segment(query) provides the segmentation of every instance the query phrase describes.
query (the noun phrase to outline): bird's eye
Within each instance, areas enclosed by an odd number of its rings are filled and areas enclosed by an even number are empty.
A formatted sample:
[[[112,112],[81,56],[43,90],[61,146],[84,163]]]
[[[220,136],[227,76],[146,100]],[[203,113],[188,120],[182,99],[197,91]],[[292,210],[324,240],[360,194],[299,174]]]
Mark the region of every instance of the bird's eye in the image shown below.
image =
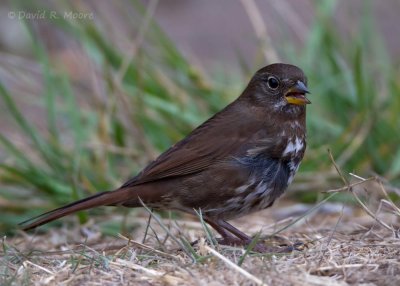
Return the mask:
[[[271,76],[267,79],[267,83],[269,87],[270,88],[274,90],[278,88],[279,86],[279,80],[275,77]]]

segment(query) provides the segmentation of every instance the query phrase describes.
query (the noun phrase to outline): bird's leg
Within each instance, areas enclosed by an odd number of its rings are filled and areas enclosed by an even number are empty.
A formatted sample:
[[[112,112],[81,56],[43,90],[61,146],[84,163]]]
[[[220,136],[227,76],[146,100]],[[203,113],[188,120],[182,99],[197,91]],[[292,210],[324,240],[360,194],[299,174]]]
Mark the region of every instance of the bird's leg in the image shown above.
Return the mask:
[[[252,238],[244,233],[227,222],[223,220],[218,220],[218,225],[233,234],[240,239],[245,242],[249,242],[253,239]]]
[[[247,246],[252,242],[252,238],[222,219],[213,220],[208,218],[203,219],[218,232],[222,237],[221,239],[217,239],[218,243],[222,245],[237,246]],[[288,246],[283,248],[280,247],[268,246],[261,242],[257,242],[251,250],[261,253],[290,253],[295,250],[300,250],[302,243],[297,243],[292,246]],[[192,246],[198,243],[198,239],[192,243]]]
[[[304,243],[298,242],[290,246],[282,247],[266,246],[265,244],[260,242],[255,245],[253,249],[255,251],[265,253],[289,253],[295,250],[300,250]],[[249,236],[238,229],[232,225],[223,220],[218,220],[217,223],[219,228],[223,228],[221,229],[226,232],[226,230],[233,234],[240,239],[241,243],[240,244],[236,243],[233,244],[238,245],[248,245],[253,239]],[[212,224],[211,226],[215,228]],[[237,242],[237,238],[232,238],[236,239]],[[221,232],[220,233],[222,236]],[[223,244],[225,243],[220,243]]]
[[[222,239],[217,241],[223,245],[230,245],[235,246],[242,245],[246,246],[250,244],[252,240],[252,238],[222,219],[215,220],[205,219],[205,221],[211,225],[217,232],[221,234]],[[258,243],[253,247],[253,251],[256,251],[262,253],[277,252],[277,248],[268,247],[262,243]]]
[[[224,245],[233,245],[231,246],[238,245],[243,245],[243,240],[238,238],[234,236],[223,227],[216,221],[209,219],[204,218],[204,220],[216,230],[222,237],[221,239],[217,239],[218,243]],[[198,240],[195,241],[191,243],[192,246],[198,243]]]
[[[204,220],[215,229],[222,237],[223,238],[218,240],[218,243],[224,245],[246,245],[251,242],[252,238],[248,236],[239,230],[228,223],[222,220],[218,219],[219,220],[213,220],[208,218]]]
[[[219,220],[215,221],[210,219],[205,219],[205,221],[215,229],[222,237],[222,239],[217,240],[219,244],[228,245],[242,245],[243,243],[242,239],[239,239],[232,235],[227,229],[220,225]]]

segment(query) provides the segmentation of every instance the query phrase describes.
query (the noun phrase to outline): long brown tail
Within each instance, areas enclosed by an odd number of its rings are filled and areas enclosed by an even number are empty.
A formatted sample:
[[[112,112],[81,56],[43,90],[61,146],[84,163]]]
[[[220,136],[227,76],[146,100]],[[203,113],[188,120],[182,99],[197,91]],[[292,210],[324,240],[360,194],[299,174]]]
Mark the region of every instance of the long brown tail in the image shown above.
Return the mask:
[[[124,201],[129,197],[132,196],[132,190],[128,189],[119,189],[114,191],[102,192],[94,195],[74,202],[64,206],[45,213],[33,218],[27,220],[19,224],[23,230],[29,230],[57,219],[76,212],[100,206],[112,205],[116,205]]]

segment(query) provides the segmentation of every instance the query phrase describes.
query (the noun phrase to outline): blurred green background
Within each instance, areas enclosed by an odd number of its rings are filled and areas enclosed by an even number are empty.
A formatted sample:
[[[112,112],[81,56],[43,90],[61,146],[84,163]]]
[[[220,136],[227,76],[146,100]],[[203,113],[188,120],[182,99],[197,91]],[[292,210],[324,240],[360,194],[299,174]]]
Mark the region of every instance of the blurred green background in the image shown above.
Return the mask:
[[[0,232],[12,232],[18,222],[37,214],[98,191],[113,189],[135,174],[151,160],[238,96],[255,70],[276,61],[299,65],[308,75],[312,104],[308,109],[308,151],[289,195],[301,202],[314,202],[321,198],[320,192],[339,185],[340,181],[330,162],[327,150],[331,150],[338,164],[345,173],[352,172],[362,176],[378,174],[395,186],[400,183],[400,71],[399,67],[400,41],[398,34],[400,5],[398,1],[263,1],[118,1],[3,1],[0,5],[0,176]],[[80,214],[81,221],[85,221],[85,214]]]

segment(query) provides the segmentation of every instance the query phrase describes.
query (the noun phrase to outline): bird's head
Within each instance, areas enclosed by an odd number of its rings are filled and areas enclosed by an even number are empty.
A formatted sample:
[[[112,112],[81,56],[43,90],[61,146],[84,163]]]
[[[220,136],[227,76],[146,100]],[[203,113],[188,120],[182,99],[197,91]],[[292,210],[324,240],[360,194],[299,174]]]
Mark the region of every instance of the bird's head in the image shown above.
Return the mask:
[[[295,66],[287,64],[278,63],[276,64],[269,65],[257,71],[251,80],[248,87],[243,94],[243,96],[253,101],[257,106],[261,106],[272,112],[281,112],[288,113],[295,116],[304,113],[305,109],[305,105],[311,103],[306,96],[309,92],[307,85],[307,79],[302,70]]]

